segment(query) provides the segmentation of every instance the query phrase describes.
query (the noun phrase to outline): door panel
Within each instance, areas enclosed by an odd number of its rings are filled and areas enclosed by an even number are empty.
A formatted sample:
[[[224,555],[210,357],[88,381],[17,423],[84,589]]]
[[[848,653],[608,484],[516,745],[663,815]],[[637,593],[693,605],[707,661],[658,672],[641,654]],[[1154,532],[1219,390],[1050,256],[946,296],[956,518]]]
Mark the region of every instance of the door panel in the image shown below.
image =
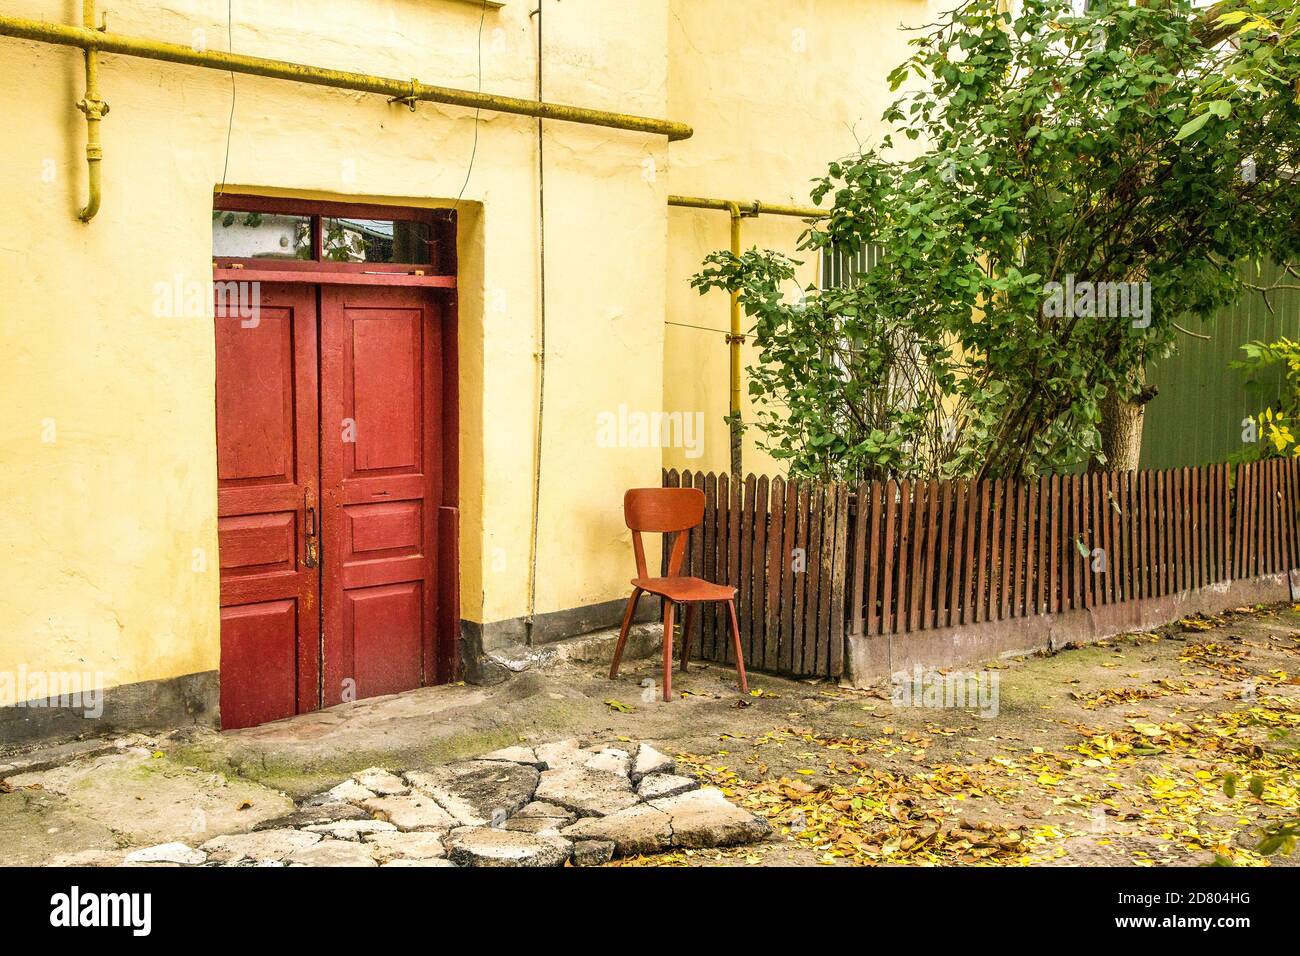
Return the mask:
[[[422,635],[426,626],[433,626],[424,614],[423,582],[417,581],[369,588],[349,588],[344,593],[344,625],[342,637],[353,644],[349,649],[355,664],[355,675],[360,696],[375,696],[400,692],[420,686],[422,679]]]
[[[216,318],[216,395],[221,636],[221,712],[223,728],[249,726],[312,709],[319,705],[319,573],[307,560],[309,525],[307,509],[316,507],[318,456],[316,291],[310,287],[262,285],[260,313],[253,320],[219,314]]]
[[[291,599],[221,608],[221,713],[223,729],[252,726],[298,713],[296,693],[297,679],[298,613],[296,601]]]
[[[441,436],[442,357],[440,306],[423,290],[407,288],[327,287],[321,288],[321,477],[325,575],[322,596],[325,618],[323,697],[325,705],[408,689],[439,680],[433,640],[436,629],[438,516],[443,492]]]

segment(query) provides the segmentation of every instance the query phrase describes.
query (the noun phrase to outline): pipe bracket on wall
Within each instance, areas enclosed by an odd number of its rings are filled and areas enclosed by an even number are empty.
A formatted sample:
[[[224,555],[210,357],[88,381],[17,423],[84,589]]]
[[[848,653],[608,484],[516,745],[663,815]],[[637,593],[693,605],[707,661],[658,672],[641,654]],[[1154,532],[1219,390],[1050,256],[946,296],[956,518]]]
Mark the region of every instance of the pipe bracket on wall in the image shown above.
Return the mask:
[[[412,113],[417,112],[418,94],[420,84],[418,78],[412,78],[410,93],[407,95],[390,97],[389,104],[400,104],[408,106]]]

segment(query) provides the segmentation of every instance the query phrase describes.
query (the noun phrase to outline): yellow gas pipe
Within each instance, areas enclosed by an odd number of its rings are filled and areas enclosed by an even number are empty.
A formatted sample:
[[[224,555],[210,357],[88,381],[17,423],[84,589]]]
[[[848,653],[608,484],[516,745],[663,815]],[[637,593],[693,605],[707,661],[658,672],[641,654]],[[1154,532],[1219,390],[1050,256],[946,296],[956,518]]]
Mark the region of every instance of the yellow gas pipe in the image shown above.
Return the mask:
[[[86,52],[87,95],[80,107],[86,114],[89,126],[87,154],[91,167],[91,200],[79,217],[88,221],[97,212],[99,197],[99,162],[102,157],[98,125],[108,108],[98,97],[98,53],[109,53],[348,90],[386,95],[393,101],[411,105],[423,101],[661,135],[672,141],[688,139],[694,132],[688,124],[654,118],[424,84],[416,80],[402,80],[220,51],[197,51],[187,46],[111,33],[93,28],[94,8],[92,0],[85,0],[85,26],[77,27],[11,16],[0,16],[0,36],[80,48]]]
[[[728,211],[731,220],[730,239],[732,254],[739,257],[742,251],[742,219],[768,214],[811,219],[824,218],[828,213],[813,207],[761,203],[757,200],[750,202],[670,195],[667,202],[670,206]],[[731,474],[739,477],[742,473],[741,372],[741,346],[745,338],[741,324],[741,312],[738,292],[732,292],[730,296],[730,322],[726,341],[729,347],[730,399],[729,431]]]
[[[99,69],[98,51],[88,46],[84,50],[86,87],[85,96],[76,107],[85,114],[87,127],[86,154],[88,178],[88,204],[77,213],[80,220],[89,223],[100,209],[102,190],[101,166],[103,154],[100,135],[100,125],[103,118],[109,111],[109,105],[100,98],[98,77]],[[83,27],[90,30],[96,29],[95,0],[83,0]]]
[[[731,473],[739,478],[742,472],[742,431],[740,418],[741,400],[741,346],[744,339],[741,329],[739,291],[731,291],[730,296],[729,332],[726,338],[729,347],[730,403],[730,415],[729,428]],[[741,211],[738,203],[728,202],[730,221],[730,243],[732,255],[739,257],[742,251]]]

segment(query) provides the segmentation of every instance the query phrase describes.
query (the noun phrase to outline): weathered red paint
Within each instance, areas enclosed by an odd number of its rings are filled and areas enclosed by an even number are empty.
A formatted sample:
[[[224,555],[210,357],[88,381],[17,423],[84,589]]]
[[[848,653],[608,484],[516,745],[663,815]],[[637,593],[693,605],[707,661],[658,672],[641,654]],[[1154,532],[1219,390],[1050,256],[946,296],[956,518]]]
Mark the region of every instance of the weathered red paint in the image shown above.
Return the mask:
[[[318,704],[320,611],[318,570],[307,566],[305,507],[316,495],[317,460],[317,312],[315,291],[306,287],[267,285],[261,289],[261,310],[255,324],[239,315],[216,316],[218,517],[221,621],[221,712],[224,727],[249,726],[314,708]]]
[[[382,695],[434,682],[437,676],[436,629],[438,598],[438,511],[443,502],[442,447],[442,309],[426,292],[400,288],[322,287],[321,439],[322,497],[325,556],[323,599],[325,618],[323,698],[327,706],[349,698]]]

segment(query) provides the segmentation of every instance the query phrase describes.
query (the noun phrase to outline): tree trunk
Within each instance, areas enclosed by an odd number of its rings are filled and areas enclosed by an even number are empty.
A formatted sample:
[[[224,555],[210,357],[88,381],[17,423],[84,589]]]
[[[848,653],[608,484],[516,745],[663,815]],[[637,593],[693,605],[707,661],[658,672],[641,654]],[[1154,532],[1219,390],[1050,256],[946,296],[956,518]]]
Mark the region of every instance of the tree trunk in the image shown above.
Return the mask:
[[[1122,471],[1137,470],[1142,442],[1145,405],[1157,394],[1158,388],[1145,382],[1145,369],[1139,368],[1135,387],[1129,395],[1117,387],[1111,389],[1101,402],[1099,428],[1104,461],[1094,458],[1089,467],[1089,471]]]

